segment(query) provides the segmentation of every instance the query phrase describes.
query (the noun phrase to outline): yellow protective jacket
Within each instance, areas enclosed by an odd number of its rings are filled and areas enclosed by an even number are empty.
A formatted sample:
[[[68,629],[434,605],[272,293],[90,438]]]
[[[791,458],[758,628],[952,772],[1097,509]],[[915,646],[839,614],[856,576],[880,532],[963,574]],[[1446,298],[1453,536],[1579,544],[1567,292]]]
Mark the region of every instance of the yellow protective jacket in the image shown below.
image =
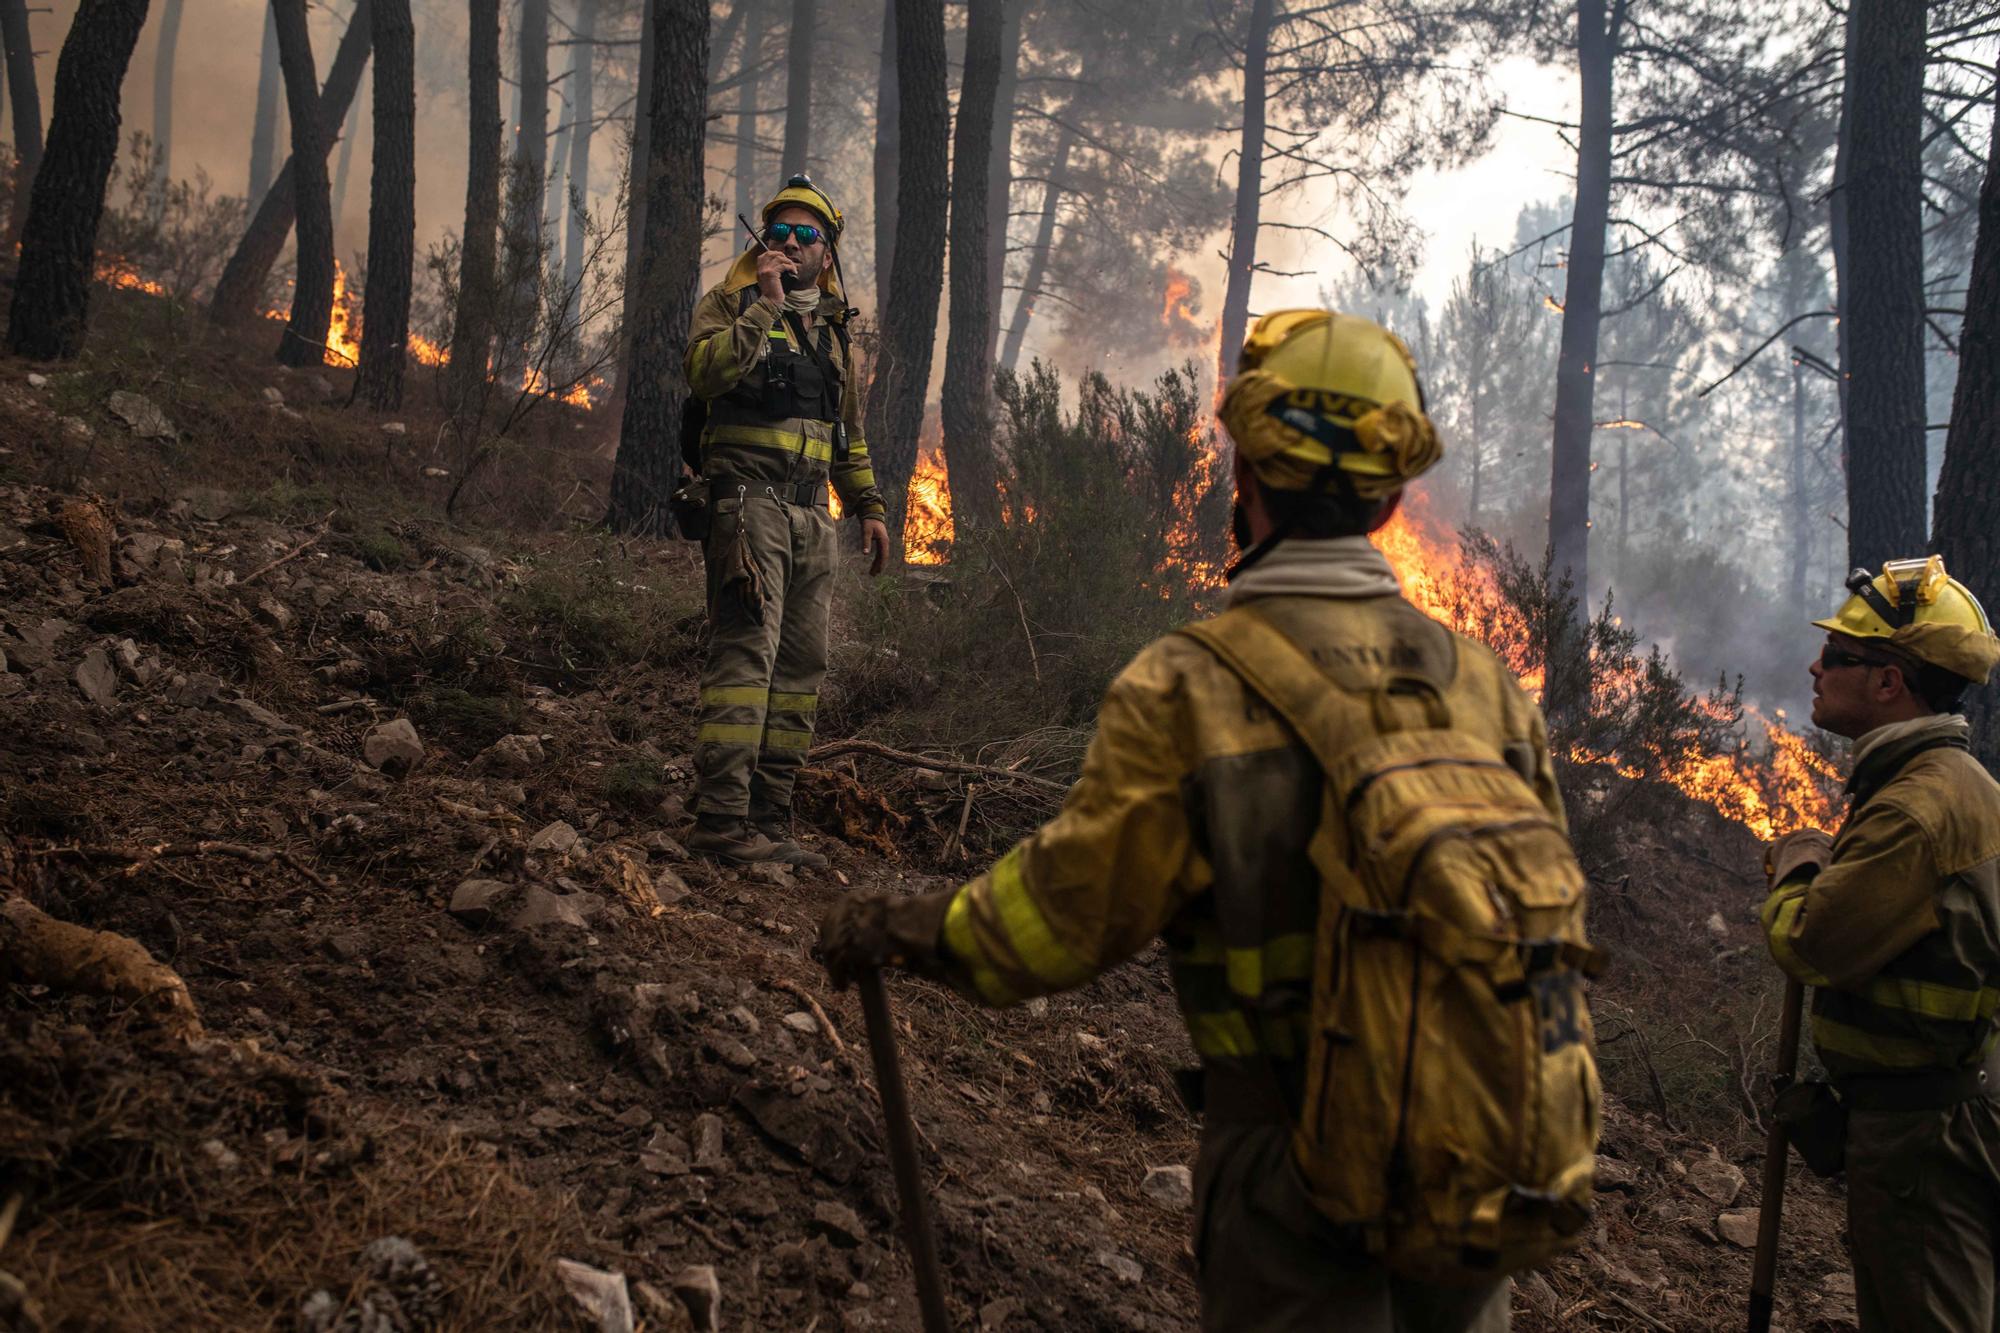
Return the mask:
[[[942,934],[955,985],[999,1006],[1081,984],[1164,936],[1178,1000],[1195,1048],[1210,1069],[1260,1055],[1276,1063],[1284,1086],[1297,1090],[1295,1062],[1305,1049],[1321,879],[1306,853],[1321,812],[1321,770],[1295,734],[1216,656],[1189,636],[1170,635],[1145,648],[1109,687],[1080,776],[1057,816],[954,895]],[[1560,821],[1561,807],[1538,710],[1490,651],[1430,620],[1399,596],[1276,595],[1257,599],[1255,608],[1346,688],[1372,691],[1386,671],[1426,676],[1439,687],[1459,728],[1491,741]],[[1233,931],[1255,922],[1253,934],[1223,938],[1220,894],[1231,894]]]
[[[834,336],[834,325],[846,318],[845,302],[837,287],[826,282],[805,347],[779,306],[756,292],[754,256],[744,255],[723,282],[702,296],[693,316],[684,368],[691,390],[709,404],[709,422],[703,433],[703,475],[751,483],[805,483],[830,481],[846,515],[880,518],[886,510],[876,484],[861,423],[861,403],[852,354],[844,337]],[[774,345],[819,363],[831,362],[840,368],[838,417],[830,406],[820,416],[772,415],[759,402]],[[845,425],[848,443],[845,459],[836,459],[835,420]]]
[[[2000,788],[1967,749],[1965,720],[1952,714],[1903,723],[1864,738],[1848,785],[1851,811],[1834,841],[1831,860],[1822,870],[1792,876],[1769,895],[1761,915],[1774,959],[1793,977],[1815,987],[1812,1034],[1822,1061],[1837,1082],[1850,1077],[1939,1073],[1975,1066],[1993,1049],[2000,999]]]

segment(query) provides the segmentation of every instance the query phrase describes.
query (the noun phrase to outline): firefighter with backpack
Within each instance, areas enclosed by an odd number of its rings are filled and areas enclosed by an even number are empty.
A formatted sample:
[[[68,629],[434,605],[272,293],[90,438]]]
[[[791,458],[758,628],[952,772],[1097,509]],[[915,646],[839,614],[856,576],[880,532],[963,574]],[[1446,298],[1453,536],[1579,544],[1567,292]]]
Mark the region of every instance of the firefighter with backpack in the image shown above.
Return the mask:
[[[770,860],[823,869],[826,858],[801,846],[790,830],[795,777],[811,741],[819,688],[826,671],[828,619],[838,547],[828,488],[859,525],[872,574],[880,575],[889,550],[882,502],[862,435],[860,401],[835,250],[843,214],[808,177],[794,176],[762,209],[763,231],[694,309],[684,369],[693,396],[682,447],[700,477],[677,491],[673,508],[685,534],[703,541],[711,637],[700,681],[700,718],[695,757],[697,821],[688,849],[731,863]]]
[[[1795,980],[1815,988],[1811,1033],[1832,1085],[1805,1083],[1786,1088],[1776,1108],[1794,1146],[1824,1175],[1845,1168],[1858,1310],[1863,1333],[1987,1333],[1997,1326],[1996,1264],[2000,1264],[2000,1020],[2000,787],[1968,750],[1969,727],[1958,701],[2000,664],[2000,646],[1977,599],[1932,556],[1888,562],[1879,575],[1857,569],[1847,582],[1851,595],[1831,618],[1813,623],[1828,632],[1812,671],[1814,725],[1854,741],[1846,817],[1836,837],[1803,829],[1772,845],[1766,867],[1773,887],[1761,914],[1773,959]]]
[[[1484,1333],[1509,1327],[1509,1273],[1574,1244],[1589,1215],[1599,1106],[1582,977],[1598,963],[1583,930],[1584,878],[1570,851],[1540,713],[1494,654],[1419,613],[1366,535],[1392,517],[1402,489],[1441,456],[1408,349],[1381,327],[1347,314],[1298,309],[1263,316],[1249,335],[1219,413],[1234,443],[1236,561],[1223,614],[1152,643],[1110,685],[1081,774],[1060,814],[964,887],[919,896],[850,893],[826,915],[819,947],[836,983],[881,966],[905,967],[995,1006],[1082,985],[1160,937],[1200,1068],[1188,1098],[1203,1116],[1193,1229],[1204,1329],[1246,1333]]]

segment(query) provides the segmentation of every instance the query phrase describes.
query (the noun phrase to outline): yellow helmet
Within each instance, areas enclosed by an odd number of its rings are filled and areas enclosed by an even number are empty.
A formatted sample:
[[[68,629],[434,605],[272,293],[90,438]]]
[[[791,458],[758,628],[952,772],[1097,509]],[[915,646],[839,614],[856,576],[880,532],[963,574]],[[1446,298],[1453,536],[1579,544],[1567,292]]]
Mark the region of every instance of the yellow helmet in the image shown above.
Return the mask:
[[[1881,641],[1911,657],[1977,683],[1984,683],[2000,657],[2000,644],[1979,601],[1964,585],[1949,577],[1940,555],[1886,562],[1879,576],[1858,568],[1846,579],[1851,595],[1830,618],[1812,622],[1817,627],[1855,639]]]
[[[802,207],[818,216],[827,224],[831,240],[837,242],[844,226],[844,217],[825,192],[804,173],[789,177],[784,187],[764,205],[760,216],[767,224],[775,211],[788,206]]]
[[[1382,499],[1431,467],[1443,453],[1441,443],[1425,412],[1414,360],[1403,341],[1367,319],[1327,310],[1294,309],[1261,316],[1246,339],[1239,358],[1238,373],[1228,382],[1218,416],[1262,483],[1281,490],[1347,491],[1364,500]]]

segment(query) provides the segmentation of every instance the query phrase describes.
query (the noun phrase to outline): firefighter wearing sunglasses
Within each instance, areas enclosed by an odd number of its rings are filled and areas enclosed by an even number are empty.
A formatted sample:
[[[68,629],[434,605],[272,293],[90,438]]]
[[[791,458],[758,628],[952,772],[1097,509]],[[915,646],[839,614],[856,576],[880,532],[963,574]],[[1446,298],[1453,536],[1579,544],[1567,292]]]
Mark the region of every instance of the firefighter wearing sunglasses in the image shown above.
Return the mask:
[[[1828,634],[1812,670],[1815,724],[1854,741],[1848,812],[1837,835],[1796,832],[1773,846],[1766,862],[1773,888],[1761,912],[1769,947],[1786,973],[1815,988],[1811,1034],[1833,1088],[1800,1100],[1793,1141],[1828,1145],[1809,1159],[1821,1170],[1845,1169],[1861,1326],[1865,1333],[1992,1330],[1996,1325],[1995,1274],[2000,1252],[2000,1075],[1993,1062],[2000,994],[2000,788],[1970,752],[1960,697],[1992,674],[2000,649],[1978,600],[1934,557],[1890,562],[1878,576],[1859,569],[1847,580],[1851,595],[1831,618],[1813,622]]]
[[[801,846],[790,829],[794,781],[812,738],[818,694],[826,670],[828,615],[839,546],[828,490],[858,527],[872,575],[881,573],[888,552],[884,513],[861,427],[861,410],[835,248],[844,219],[825,192],[803,176],[795,176],[762,208],[762,232],[695,308],[684,367],[697,412],[683,430],[683,449],[700,480],[677,495],[676,511],[698,514],[704,546],[711,639],[701,679],[697,751],[697,825],[689,849],[729,862],[775,861],[821,869],[826,858]]]

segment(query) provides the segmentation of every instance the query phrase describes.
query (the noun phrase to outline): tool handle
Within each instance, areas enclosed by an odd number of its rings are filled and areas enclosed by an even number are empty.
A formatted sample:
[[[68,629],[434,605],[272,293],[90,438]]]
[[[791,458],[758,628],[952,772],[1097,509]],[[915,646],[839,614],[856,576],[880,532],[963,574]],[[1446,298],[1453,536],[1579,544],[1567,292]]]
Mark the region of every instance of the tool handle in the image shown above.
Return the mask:
[[[889,1152],[901,1207],[905,1239],[911,1252],[924,1333],[950,1333],[944,1286],[905,1086],[903,1081],[885,985],[879,970],[869,969],[859,974],[858,985],[875,1072],[884,1112]]]
[[[1772,1318],[1783,1198],[1788,1168],[1788,1137],[1774,1113],[1768,1131],[1763,1168],[1759,1226],[1751,1285],[1748,1327],[1750,1333],[1768,1333]],[[1774,1083],[1781,1085],[1795,1074],[1801,1038],[1804,985],[1788,978],[1784,998]]]

